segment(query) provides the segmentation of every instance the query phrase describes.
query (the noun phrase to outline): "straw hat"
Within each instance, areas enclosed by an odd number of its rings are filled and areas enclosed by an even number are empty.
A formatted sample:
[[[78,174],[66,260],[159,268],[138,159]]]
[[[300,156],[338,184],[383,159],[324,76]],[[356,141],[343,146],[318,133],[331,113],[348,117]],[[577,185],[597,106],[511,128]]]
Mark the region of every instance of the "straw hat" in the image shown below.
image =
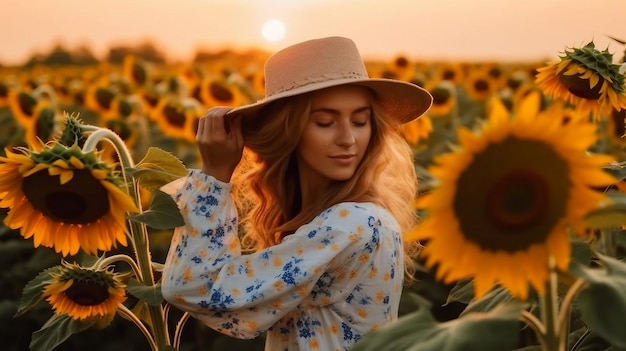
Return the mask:
[[[346,84],[362,85],[371,88],[375,93],[377,102],[389,118],[393,118],[403,123],[416,119],[429,109],[432,103],[432,96],[424,89],[414,84],[398,80],[369,78],[364,63],[354,42],[348,38],[338,37],[328,37],[302,42],[286,48],[273,54],[266,62],[264,67],[266,96],[257,102],[239,107],[230,111],[228,115],[243,114],[248,116],[255,115],[261,107],[273,101],[284,98],[335,86]]]

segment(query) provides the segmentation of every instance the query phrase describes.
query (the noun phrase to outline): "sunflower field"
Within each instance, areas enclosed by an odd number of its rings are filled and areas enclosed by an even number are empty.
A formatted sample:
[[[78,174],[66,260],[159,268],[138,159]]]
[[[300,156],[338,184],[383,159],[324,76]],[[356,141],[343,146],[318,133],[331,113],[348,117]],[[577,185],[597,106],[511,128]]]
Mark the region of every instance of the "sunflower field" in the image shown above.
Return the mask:
[[[626,182],[626,81],[625,57],[590,44],[562,49],[556,62],[487,62],[417,61],[400,55],[387,61],[366,61],[370,77],[399,79],[425,87],[435,99],[427,114],[398,130],[413,148],[420,185],[414,206],[422,220],[404,238],[423,247],[414,259],[418,276],[403,291],[399,321],[365,335],[355,346],[355,351],[402,350],[475,351],[481,350],[560,351],[626,350],[624,323],[626,312]],[[224,52],[184,63],[153,62],[134,55],[125,56],[121,65],[103,61],[87,65],[0,67],[0,260],[3,264],[0,295],[3,350],[148,350],[152,351],[217,350],[263,350],[264,339],[238,340],[215,333],[163,301],[158,284],[173,230],[183,220],[173,200],[160,188],[200,165],[194,139],[198,121],[209,107],[245,105],[264,97],[263,65],[268,53],[253,51],[243,54]]]

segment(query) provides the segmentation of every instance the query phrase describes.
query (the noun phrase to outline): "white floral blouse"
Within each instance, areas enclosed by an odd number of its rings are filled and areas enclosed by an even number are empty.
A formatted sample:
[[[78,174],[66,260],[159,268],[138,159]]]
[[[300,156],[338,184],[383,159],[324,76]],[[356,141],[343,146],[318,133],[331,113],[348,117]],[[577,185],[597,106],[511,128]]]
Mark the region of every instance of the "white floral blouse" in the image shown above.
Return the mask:
[[[176,229],[166,262],[162,280],[162,293],[166,300],[219,332],[238,338],[253,338],[267,330],[265,350],[276,351],[317,350],[326,351],[347,350],[367,332],[397,319],[398,309],[404,274],[402,241],[395,220],[387,211],[372,203],[345,202],[332,206],[277,245],[251,254],[241,255],[237,212],[230,194],[231,184],[221,182],[197,170],[191,170],[174,196],[187,223]]]

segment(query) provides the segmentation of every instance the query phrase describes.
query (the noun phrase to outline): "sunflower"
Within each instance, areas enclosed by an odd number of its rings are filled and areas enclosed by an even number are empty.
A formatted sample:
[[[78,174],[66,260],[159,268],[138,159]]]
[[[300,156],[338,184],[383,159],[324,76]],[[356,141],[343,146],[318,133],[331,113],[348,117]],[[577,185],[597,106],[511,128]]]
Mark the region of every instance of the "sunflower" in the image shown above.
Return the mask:
[[[428,211],[424,221],[405,236],[408,241],[426,240],[424,252],[427,267],[437,266],[436,276],[445,282],[450,283],[466,277],[474,276],[476,298],[481,298],[494,284],[499,283],[520,299],[527,299],[529,282],[540,294],[544,292],[545,283],[549,273],[549,257],[553,258],[559,270],[567,271],[570,258],[569,228],[581,229],[583,215],[607,201],[604,195],[591,188],[614,184],[616,180],[601,168],[613,159],[605,155],[590,155],[586,150],[596,142],[596,126],[588,122],[563,124],[558,116],[551,118],[537,112],[540,104],[536,94],[517,108],[512,117],[502,104],[491,104],[488,119],[476,134],[463,128],[458,129],[460,147],[451,152],[438,156],[429,171],[439,182],[438,186],[417,201],[417,206]]]
[[[508,89],[514,93],[520,88],[524,86],[530,84],[531,80],[530,76],[527,70],[518,69],[513,71],[507,76],[505,85],[504,89]]]
[[[249,79],[253,92],[254,96],[259,99],[264,96],[266,92],[265,89],[265,73],[263,69],[258,69],[251,75]]]
[[[117,274],[109,270],[96,270],[64,262],[62,266],[50,273],[50,280],[43,289],[42,297],[46,299],[57,314],[66,314],[76,320],[111,318],[116,312],[119,306],[126,300],[125,285]]]
[[[426,85],[426,89],[430,92],[433,97],[433,102],[431,107],[429,110],[429,114],[435,116],[444,116],[450,114],[453,110],[457,103],[456,86],[451,81],[445,80],[436,82],[432,82]]]
[[[57,120],[57,113],[52,107],[45,107],[39,111],[38,115],[34,119],[32,123],[25,128],[25,140],[31,149],[40,150],[43,144],[48,141],[52,140],[57,133],[57,129],[58,125]]]
[[[195,141],[195,134],[194,129],[197,125],[197,119],[199,118],[201,109],[199,103],[194,99],[195,104],[187,104],[181,99],[171,96],[161,98],[153,115],[160,130],[163,134],[169,137]]]
[[[433,77],[430,79],[435,81],[444,80],[450,81],[456,85],[461,84],[465,80],[467,68],[465,64],[448,62],[442,62],[436,65]]]
[[[542,103],[541,107],[542,111],[548,104],[552,99],[546,96],[543,92],[538,86],[531,82],[526,82],[528,83],[523,84],[516,89],[513,93],[513,103],[518,105],[530,95],[539,94],[541,95],[541,103]]]
[[[164,94],[154,87],[150,86],[148,87],[142,87],[137,90],[136,94],[139,98],[142,110],[145,115],[151,120],[155,120],[155,114],[157,111],[159,103],[161,99]]]
[[[75,144],[69,147],[59,142],[51,142],[38,151],[20,148],[15,152],[5,149],[6,157],[0,157],[0,207],[10,209],[3,223],[12,229],[20,229],[20,233],[25,239],[33,238],[34,247],[43,246],[53,248],[64,255],[74,255],[81,249],[90,254],[97,254],[98,250],[107,251],[119,244],[127,245],[125,218],[126,212],[139,212],[131,196],[119,187],[119,179],[112,168],[99,160],[95,152],[85,153]],[[66,123],[65,132],[71,124],[75,128],[74,123]]]
[[[406,56],[402,55],[397,55],[394,59],[387,63],[386,68],[390,75],[396,79],[404,81],[411,81],[415,73],[416,67],[414,63],[409,60]]]
[[[85,99],[85,103],[86,107],[98,113],[102,121],[117,118],[121,115],[128,114],[132,109],[127,101],[122,98],[122,96],[113,89],[109,87],[103,86],[98,83],[94,83],[87,88]]]
[[[123,76],[126,80],[130,86],[134,88],[143,86],[147,84],[150,78],[149,70],[145,62],[132,55],[128,55],[124,57],[122,65],[122,70]]]
[[[463,84],[466,93],[472,101],[480,102],[488,99],[495,91],[495,85],[493,79],[487,73],[487,72],[480,69],[475,70],[471,70],[464,81]]]
[[[221,106],[227,106],[236,107],[242,104],[245,98],[238,86],[224,79],[205,79],[200,85],[200,100],[206,107]]]
[[[85,101],[82,98],[84,92],[84,83],[80,79],[70,76],[56,75],[52,83],[52,86],[56,95],[58,99],[61,103],[66,105],[77,104],[81,104]]]
[[[26,91],[10,90],[8,94],[8,104],[12,114],[15,119],[23,128],[27,129],[31,127],[43,109],[50,105],[49,101],[42,99],[38,99],[32,94]]]
[[[405,138],[410,145],[417,145],[421,140],[425,140],[429,136],[433,129],[432,121],[429,116],[424,115],[408,123],[401,126],[401,133]]]
[[[3,107],[8,106],[8,100],[10,88],[8,83],[1,81],[0,82],[0,108]]]
[[[505,66],[499,63],[486,63],[480,66],[480,68],[487,76],[491,78],[491,82],[496,90],[503,88],[507,83],[509,73]]]
[[[592,113],[594,117],[598,118],[602,115],[607,116],[613,108],[619,110],[626,108],[626,91],[624,75],[619,72],[619,65],[612,63],[612,55],[605,50],[601,51],[596,49],[593,41],[582,48],[575,48],[565,51],[564,55],[557,61],[551,63],[547,66],[539,68],[535,81],[550,97],[563,99],[572,104],[585,113]]]

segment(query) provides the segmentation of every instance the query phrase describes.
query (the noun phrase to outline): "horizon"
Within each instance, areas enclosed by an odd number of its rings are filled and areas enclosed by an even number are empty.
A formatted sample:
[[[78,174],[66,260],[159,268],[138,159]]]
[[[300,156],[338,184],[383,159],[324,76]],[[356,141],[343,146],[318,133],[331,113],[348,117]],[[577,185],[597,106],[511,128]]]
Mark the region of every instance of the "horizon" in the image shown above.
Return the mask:
[[[391,0],[384,2],[373,0],[143,0],[93,0],[87,3],[76,0],[28,0],[3,0],[5,6],[0,18],[5,27],[0,36],[3,48],[0,52],[0,62],[7,65],[20,64],[36,53],[49,52],[58,42],[70,51],[82,45],[87,46],[100,59],[108,47],[119,45],[129,46],[148,41],[164,52],[167,60],[188,61],[197,51],[231,49],[235,51],[259,49],[271,52],[298,42],[318,37],[337,35],[349,37],[355,41],[365,59],[388,59],[401,55],[411,59],[430,60],[490,61],[530,61],[556,59],[565,49],[582,46],[593,40],[598,48],[617,54],[624,51],[624,46],[608,37],[626,40],[623,18],[626,13],[626,0],[597,0],[593,8],[601,9],[602,16],[594,15],[587,0],[440,0],[436,2],[424,0]],[[271,20],[277,20],[284,24],[284,34],[273,42],[263,36],[262,25]]]

